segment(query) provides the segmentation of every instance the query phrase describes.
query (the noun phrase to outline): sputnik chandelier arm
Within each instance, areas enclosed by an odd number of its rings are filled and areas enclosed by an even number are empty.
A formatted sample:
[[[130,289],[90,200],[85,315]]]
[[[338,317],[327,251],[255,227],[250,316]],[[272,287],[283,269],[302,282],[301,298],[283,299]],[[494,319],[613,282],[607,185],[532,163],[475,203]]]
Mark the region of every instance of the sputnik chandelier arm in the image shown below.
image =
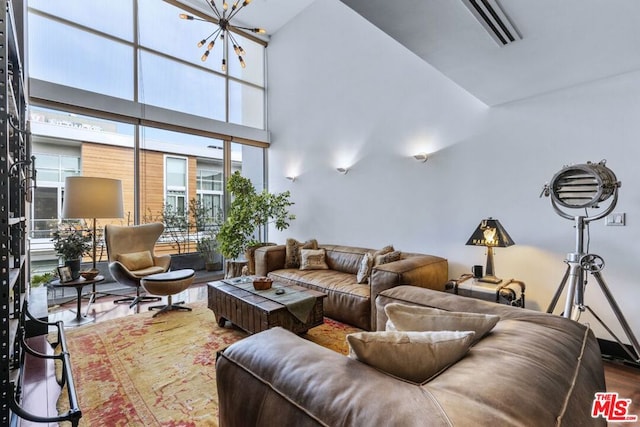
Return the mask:
[[[198,42],[197,47],[202,47],[210,40],[201,58],[202,62],[206,61],[212,49],[214,48],[217,37],[224,43],[222,65],[222,71],[226,73],[227,64],[228,40],[232,43],[233,48],[236,55],[242,68],[247,67],[243,58],[245,52],[232,33],[233,30],[243,30],[261,34],[267,33],[264,29],[258,28],[253,28],[231,25],[230,21],[245,7],[250,4],[251,0],[245,0],[238,6],[241,0],[236,0],[232,5],[230,9],[227,1],[223,0],[221,9],[216,5],[215,0],[206,0],[205,2],[209,7],[217,18],[217,22],[182,13],[178,16],[182,19],[210,22],[218,25],[218,28],[207,37]]]

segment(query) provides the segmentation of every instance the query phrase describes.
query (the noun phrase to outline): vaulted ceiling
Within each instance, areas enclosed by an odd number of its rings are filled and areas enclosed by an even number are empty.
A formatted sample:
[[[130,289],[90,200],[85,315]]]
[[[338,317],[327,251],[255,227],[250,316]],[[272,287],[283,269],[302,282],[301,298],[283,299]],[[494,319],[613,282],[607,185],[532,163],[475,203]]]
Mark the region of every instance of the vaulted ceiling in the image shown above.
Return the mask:
[[[499,5],[523,38],[505,46],[497,44],[461,0],[340,0],[472,94],[489,105],[495,105],[640,69],[640,1],[634,0],[497,0]]]
[[[461,0],[340,0],[373,24],[483,102],[492,106],[640,69],[640,0],[487,0],[500,7],[522,38],[505,46],[497,44]],[[271,34],[316,0],[255,0],[237,17],[249,23],[268,28]],[[198,3],[205,0],[184,0],[189,2]]]

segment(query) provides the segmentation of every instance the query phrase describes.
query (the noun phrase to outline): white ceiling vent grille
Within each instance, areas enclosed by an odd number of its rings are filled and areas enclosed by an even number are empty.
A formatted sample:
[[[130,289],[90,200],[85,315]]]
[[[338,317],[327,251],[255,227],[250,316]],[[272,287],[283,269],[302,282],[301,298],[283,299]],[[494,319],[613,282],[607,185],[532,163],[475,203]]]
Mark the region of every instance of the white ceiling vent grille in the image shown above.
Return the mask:
[[[490,35],[500,46],[504,46],[521,39],[520,35],[504,13],[496,0],[461,0],[482,25]]]

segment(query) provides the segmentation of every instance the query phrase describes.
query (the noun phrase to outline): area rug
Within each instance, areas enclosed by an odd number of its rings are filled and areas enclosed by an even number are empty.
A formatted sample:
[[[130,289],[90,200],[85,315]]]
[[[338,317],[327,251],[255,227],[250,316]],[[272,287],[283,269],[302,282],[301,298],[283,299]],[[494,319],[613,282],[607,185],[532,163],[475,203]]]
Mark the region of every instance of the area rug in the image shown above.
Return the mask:
[[[207,308],[205,301],[190,304],[194,311],[173,311],[152,319],[152,312],[138,314],[103,323],[67,330],[66,335],[81,413],[80,426],[216,426],[218,422],[217,394],[215,376],[215,353],[248,335],[235,327],[219,327],[211,310]],[[347,354],[346,334],[359,331],[359,329],[325,318],[325,324],[312,329],[303,337],[340,353]],[[68,405],[62,392],[58,410],[66,413]]]

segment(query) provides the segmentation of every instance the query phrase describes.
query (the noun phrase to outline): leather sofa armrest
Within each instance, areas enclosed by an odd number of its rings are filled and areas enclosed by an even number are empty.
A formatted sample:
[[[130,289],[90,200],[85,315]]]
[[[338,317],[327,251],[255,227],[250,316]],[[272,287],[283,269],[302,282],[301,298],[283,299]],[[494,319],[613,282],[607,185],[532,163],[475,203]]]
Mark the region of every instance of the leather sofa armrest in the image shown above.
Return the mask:
[[[372,331],[376,326],[376,311],[375,300],[377,295],[384,290],[401,285],[410,285],[442,291],[445,291],[445,284],[448,279],[448,261],[444,258],[431,255],[412,255],[397,261],[376,266],[372,270],[370,278],[371,320],[371,325]]]
[[[219,424],[226,426],[363,426],[392,425],[403,426],[446,425],[446,415],[421,387],[412,385],[355,360],[313,343],[277,326],[246,338],[231,345],[218,355],[216,363],[216,383],[219,399]],[[381,399],[381,390],[385,395]]]
[[[285,249],[285,245],[273,245],[269,246],[264,246],[256,249],[254,254],[255,260],[255,274],[258,276],[267,276],[268,273],[272,271],[284,268],[286,251]]]

